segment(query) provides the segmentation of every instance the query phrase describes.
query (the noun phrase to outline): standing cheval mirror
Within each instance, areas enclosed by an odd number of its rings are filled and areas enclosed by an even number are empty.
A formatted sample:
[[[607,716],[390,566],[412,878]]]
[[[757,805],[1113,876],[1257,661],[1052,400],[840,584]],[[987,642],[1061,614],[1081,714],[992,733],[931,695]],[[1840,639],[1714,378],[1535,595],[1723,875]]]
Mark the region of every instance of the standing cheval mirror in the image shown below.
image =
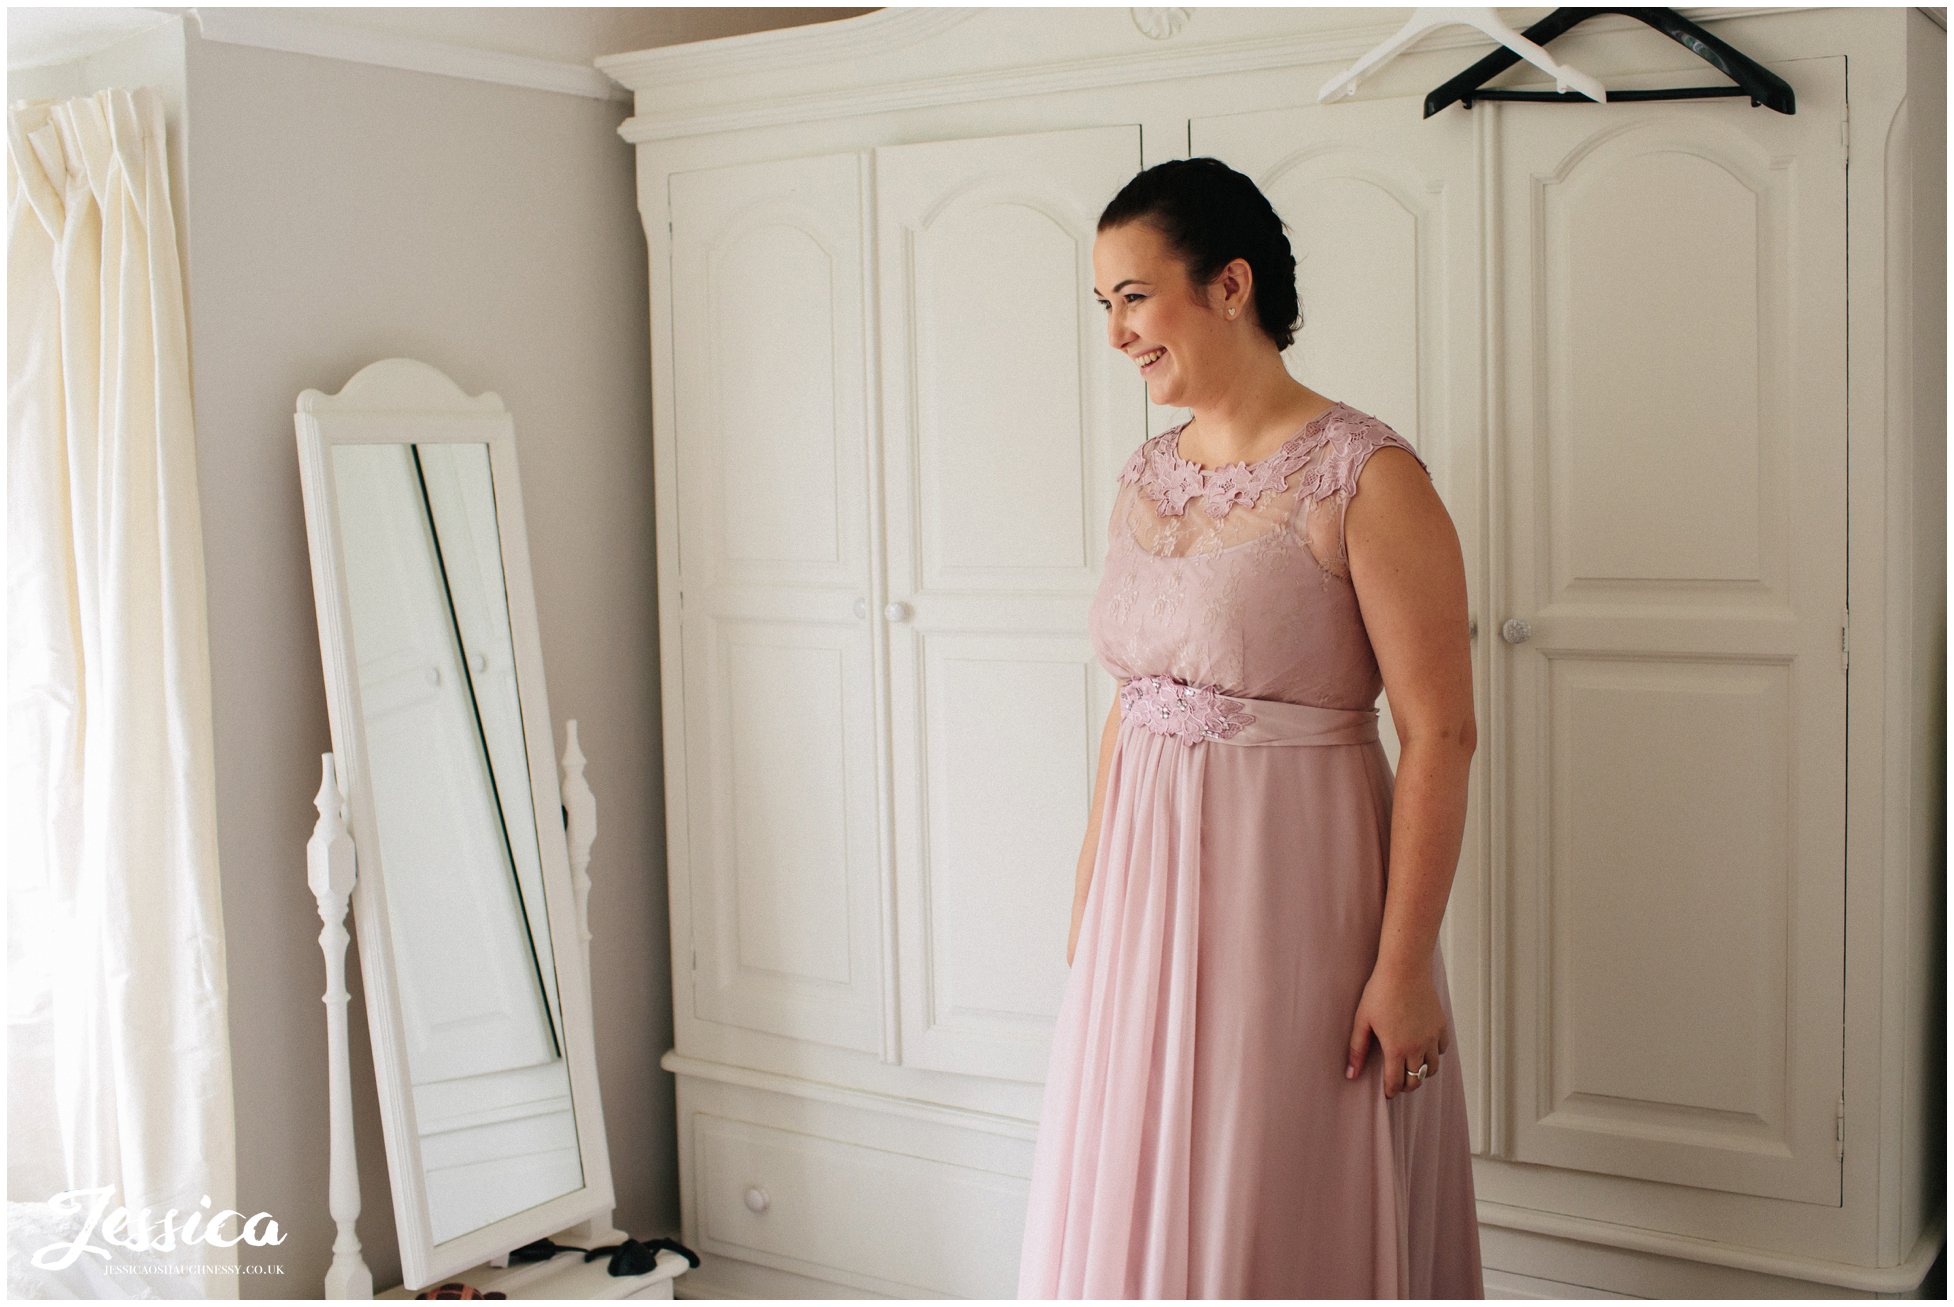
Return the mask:
[[[343,928],[339,925],[349,881],[406,1289],[417,1289],[579,1224],[584,1238],[611,1238],[612,1181],[598,1093],[583,903],[590,818],[578,851],[565,838],[564,789],[587,803],[571,722],[570,779],[558,786],[510,415],[493,392],[470,397],[434,367],[394,357],[364,367],[336,394],[304,390],[295,417],[333,747],[318,800],[321,824],[310,849],[310,875],[325,923],[329,1026],[333,1044],[333,1213],[340,1230],[327,1296],[370,1296],[372,1289],[352,1226],[358,1210],[344,1046]]]

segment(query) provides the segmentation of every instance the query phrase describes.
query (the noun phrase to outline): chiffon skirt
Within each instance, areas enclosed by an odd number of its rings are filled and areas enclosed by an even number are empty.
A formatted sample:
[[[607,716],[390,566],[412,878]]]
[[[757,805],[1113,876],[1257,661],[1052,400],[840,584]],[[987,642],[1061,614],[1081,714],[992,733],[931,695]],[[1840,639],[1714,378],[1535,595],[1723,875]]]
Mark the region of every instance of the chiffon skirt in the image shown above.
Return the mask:
[[[1126,714],[1110,766],[1095,867],[1055,1033],[1035,1151],[1018,1298],[1484,1297],[1467,1121],[1455,1030],[1438,1070],[1418,1090],[1384,1099],[1382,1057],[1374,1038],[1361,1075],[1345,1080],[1346,1049],[1357,1004],[1376,959],[1383,912],[1393,777],[1377,735],[1376,712],[1234,698],[1256,718],[1228,739],[1186,740]],[[1435,948],[1431,972],[1449,1023],[1452,1011],[1442,956]]]

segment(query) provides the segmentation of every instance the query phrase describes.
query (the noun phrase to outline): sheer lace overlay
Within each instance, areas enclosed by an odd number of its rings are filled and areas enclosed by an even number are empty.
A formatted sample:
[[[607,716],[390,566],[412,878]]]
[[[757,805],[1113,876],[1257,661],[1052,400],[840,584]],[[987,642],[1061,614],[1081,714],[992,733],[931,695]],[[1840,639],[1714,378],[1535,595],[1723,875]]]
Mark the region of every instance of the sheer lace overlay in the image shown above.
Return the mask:
[[[1156,674],[1216,687],[1223,693],[1340,707],[1369,707],[1382,687],[1350,583],[1343,518],[1369,454],[1389,445],[1405,449],[1426,466],[1410,444],[1377,418],[1338,402],[1263,460],[1208,469],[1181,458],[1177,448],[1183,423],[1144,442],[1123,466],[1109,527],[1107,567],[1090,615],[1095,647],[1104,666],[1123,679]]]

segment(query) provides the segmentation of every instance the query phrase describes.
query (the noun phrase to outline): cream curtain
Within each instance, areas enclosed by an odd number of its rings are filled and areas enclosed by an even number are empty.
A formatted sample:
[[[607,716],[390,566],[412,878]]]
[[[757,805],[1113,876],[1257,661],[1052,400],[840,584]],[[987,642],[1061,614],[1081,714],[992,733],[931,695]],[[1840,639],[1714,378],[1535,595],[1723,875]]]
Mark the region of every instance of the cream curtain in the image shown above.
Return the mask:
[[[232,1083],[216,841],[209,653],[184,296],[166,168],[163,106],[153,88],[10,106],[7,503],[9,818],[6,832],[9,905],[9,1200],[42,1202],[61,1190],[107,1186],[135,1220],[236,1208]],[[147,1257],[147,1286],[215,1297],[236,1297],[235,1251],[197,1245]]]

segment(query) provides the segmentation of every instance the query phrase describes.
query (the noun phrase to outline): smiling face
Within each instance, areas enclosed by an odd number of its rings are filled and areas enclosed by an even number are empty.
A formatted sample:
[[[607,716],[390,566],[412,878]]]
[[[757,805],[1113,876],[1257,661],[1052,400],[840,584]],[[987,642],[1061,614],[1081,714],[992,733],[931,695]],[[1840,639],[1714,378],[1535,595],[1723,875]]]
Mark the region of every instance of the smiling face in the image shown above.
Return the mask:
[[[1146,380],[1151,403],[1192,408],[1235,371],[1242,329],[1255,330],[1245,319],[1247,307],[1246,261],[1236,260],[1206,292],[1192,285],[1183,266],[1154,226],[1138,220],[1099,232],[1093,249],[1094,296],[1107,316],[1108,343],[1131,359]],[[1238,309],[1234,319],[1226,316],[1229,305]]]

